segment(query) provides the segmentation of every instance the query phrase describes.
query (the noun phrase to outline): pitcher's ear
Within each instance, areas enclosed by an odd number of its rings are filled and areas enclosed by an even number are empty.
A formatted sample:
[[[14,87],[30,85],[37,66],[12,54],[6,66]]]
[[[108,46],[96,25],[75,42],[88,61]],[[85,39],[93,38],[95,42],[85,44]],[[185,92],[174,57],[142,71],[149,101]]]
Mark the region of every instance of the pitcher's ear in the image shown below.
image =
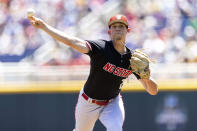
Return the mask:
[[[111,31],[109,29],[108,32],[109,36],[111,33]]]
[[[129,28],[128,27],[127,32],[130,32],[131,30],[131,28]]]

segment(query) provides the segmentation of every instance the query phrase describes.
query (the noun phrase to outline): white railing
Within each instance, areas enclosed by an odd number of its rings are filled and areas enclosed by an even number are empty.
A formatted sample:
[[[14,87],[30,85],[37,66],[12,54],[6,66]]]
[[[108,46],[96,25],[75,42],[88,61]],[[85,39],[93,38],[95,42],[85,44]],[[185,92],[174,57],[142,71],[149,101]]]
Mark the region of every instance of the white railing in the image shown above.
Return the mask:
[[[4,64],[0,64],[0,81],[1,83],[14,82],[21,82],[42,81],[48,81],[46,82],[54,81],[58,81],[77,80],[86,80],[88,76],[89,72],[89,66],[87,65],[80,66],[82,65],[76,66],[36,66],[26,63],[2,63]],[[197,78],[197,64],[153,64],[155,65],[151,65],[151,72],[152,76],[156,79],[180,79],[185,78],[183,79]],[[129,79],[133,79],[132,75]]]

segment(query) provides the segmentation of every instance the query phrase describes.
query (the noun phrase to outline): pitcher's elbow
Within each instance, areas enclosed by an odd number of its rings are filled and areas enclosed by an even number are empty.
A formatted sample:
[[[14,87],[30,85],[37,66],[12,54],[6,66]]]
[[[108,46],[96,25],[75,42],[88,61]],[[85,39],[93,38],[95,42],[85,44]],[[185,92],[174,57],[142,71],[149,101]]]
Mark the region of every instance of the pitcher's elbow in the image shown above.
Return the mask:
[[[152,95],[157,95],[158,93],[158,88],[157,88],[149,93]]]

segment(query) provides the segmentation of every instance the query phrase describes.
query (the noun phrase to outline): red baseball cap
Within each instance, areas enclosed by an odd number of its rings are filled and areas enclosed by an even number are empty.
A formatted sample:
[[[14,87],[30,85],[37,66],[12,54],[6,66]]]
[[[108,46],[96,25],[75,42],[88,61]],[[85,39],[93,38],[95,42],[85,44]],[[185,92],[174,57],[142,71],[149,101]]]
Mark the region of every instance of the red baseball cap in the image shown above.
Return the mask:
[[[118,15],[112,16],[109,21],[108,24],[109,28],[112,24],[117,23],[122,23],[126,25],[128,29],[128,21],[126,16],[119,14]]]

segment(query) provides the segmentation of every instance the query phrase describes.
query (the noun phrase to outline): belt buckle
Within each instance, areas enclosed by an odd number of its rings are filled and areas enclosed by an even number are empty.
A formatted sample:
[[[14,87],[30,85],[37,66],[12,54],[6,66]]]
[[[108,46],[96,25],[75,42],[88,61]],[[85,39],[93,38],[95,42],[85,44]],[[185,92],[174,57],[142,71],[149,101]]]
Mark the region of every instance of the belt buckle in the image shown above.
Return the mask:
[[[90,103],[92,103],[93,100],[92,99],[88,97],[88,100],[86,100]]]

